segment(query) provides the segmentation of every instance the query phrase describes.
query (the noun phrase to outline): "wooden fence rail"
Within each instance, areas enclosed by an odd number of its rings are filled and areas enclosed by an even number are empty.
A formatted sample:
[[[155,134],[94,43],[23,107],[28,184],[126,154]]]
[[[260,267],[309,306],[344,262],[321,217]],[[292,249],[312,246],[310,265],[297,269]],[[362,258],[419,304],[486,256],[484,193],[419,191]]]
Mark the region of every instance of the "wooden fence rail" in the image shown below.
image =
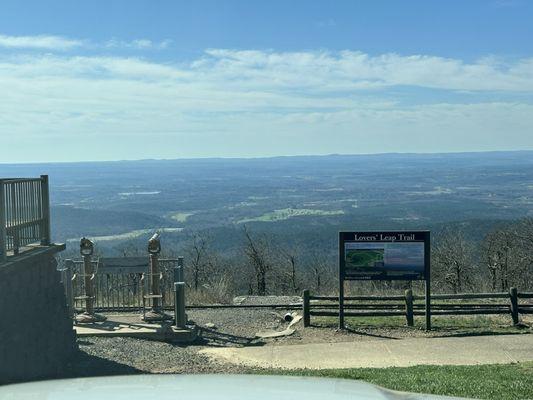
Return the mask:
[[[474,293],[452,294],[436,294],[431,296],[432,303],[431,308],[431,315],[499,315],[510,314],[514,325],[519,323],[519,314],[533,314],[533,303],[520,303],[519,299],[533,299],[533,293],[524,292],[520,293],[516,288],[511,288],[508,293]],[[407,325],[414,326],[414,316],[425,316],[425,304],[415,302],[424,299],[424,296],[414,295],[409,288],[404,295],[380,296],[376,295],[368,296],[357,296],[345,297],[344,316],[352,317],[405,316]],[[329,316],[338,317],[338,296],[311,296],[309,290],[304,290],[302,297],[302,306],[304,326],[310,326],[312,316]],[[441,302],[433,303],[433,300],[449,300],[457,302]],[[487,300],[484,302],[475,302],[471,300]],[[507,303],[500,300],[507,299]]]

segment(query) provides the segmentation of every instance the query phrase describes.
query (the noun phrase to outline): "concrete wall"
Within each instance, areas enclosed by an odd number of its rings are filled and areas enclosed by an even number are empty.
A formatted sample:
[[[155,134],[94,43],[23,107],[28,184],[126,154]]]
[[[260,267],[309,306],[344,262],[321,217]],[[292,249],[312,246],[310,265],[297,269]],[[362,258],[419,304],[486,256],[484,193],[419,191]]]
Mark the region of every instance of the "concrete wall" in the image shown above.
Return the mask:
[[[57,377],[64,369],[69,359],[77,349],[76,340],[71,320],[68,316],[64,292],[60,279],[60,274],[56,269],[57,263],[53,255],[62,249],[59,245],[32,250],[30,254],[19,255],[8,262],[0,265],[0,384],[4,383]]]

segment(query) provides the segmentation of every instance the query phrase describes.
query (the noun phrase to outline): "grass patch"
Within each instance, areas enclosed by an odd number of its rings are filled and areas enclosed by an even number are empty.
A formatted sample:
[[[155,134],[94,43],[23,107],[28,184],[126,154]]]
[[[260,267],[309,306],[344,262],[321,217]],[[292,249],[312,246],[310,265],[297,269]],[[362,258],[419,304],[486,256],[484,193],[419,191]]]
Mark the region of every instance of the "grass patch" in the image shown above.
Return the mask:
[[[511,316],[495,316],[476,315],[472,316],[432,316],[432,332],[436,334],[441,333],[445,335],[461,335],[519,333],[523,332],[512,325]],[[402,316],[391,316],[389,317],[349,317],[345,318],[346,326],[354,330],[361,329],[410,329],[425,330],[425,317],[414,317],[415,326],[411,328],[406,327],[406,318]],[[312,317],[311,323],[316,326],[333,328],[337,326],[338,322],[338,317]]]
[[[405,367],[371,368],[313,370],[269,371],[269,373],[288,375],[313,376],[350,379],[363,380],[392,390],[483,399],[528,399],[533,398],[533,361],[515,364],[502,364],[467,366],[421,366]]]
[[[345,212],[341,210],[333,210],[333,211],[313,209],[299,209],[287,208],[285,209],[281,209],[270,212],[257,217],[248,218],[240,220],[236,223],[259,222],[272,222],[284,220],[294,217],[305,216],[326,216],[341,215]]]
[[[178,222],[184,223],[185,222],[186,222],[189,217],[193,215],[193,213],[175,212],[177,213],[172,213],[170,216],[170,218]]]

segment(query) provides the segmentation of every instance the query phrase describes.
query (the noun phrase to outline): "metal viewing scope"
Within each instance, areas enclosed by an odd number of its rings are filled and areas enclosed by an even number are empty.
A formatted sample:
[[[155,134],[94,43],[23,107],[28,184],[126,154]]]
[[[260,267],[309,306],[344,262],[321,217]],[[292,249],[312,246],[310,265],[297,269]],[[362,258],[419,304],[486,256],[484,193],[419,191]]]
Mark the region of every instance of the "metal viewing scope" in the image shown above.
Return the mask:
[[[93,254],[94,246],[93,242],[87,238],[83,237],[80,241],[80,251],[81,255],[85,256],[89,256]]]
[[[149,239],[148,244],[148,252],[151,254],[159,254],[161,250],[160,238],[160,234],[156,233]]]

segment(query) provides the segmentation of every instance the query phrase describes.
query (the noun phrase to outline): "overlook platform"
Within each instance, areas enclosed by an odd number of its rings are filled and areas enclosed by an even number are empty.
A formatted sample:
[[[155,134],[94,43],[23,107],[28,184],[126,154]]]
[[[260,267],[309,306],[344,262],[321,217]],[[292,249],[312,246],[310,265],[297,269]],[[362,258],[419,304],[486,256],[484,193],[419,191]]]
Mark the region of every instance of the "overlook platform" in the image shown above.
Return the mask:
[[[151,340],[176,342],[181,343],[190,343],[197,339],[197,331],[196,327],[181,329],[172,326],[172,322],[166,321],[159,323],[145,323],[139,321],[139,315],[131,315],[106,315],[107,321],[84,324],[79,324],[74,327],[78,338],[89,337],[130,337]]]

